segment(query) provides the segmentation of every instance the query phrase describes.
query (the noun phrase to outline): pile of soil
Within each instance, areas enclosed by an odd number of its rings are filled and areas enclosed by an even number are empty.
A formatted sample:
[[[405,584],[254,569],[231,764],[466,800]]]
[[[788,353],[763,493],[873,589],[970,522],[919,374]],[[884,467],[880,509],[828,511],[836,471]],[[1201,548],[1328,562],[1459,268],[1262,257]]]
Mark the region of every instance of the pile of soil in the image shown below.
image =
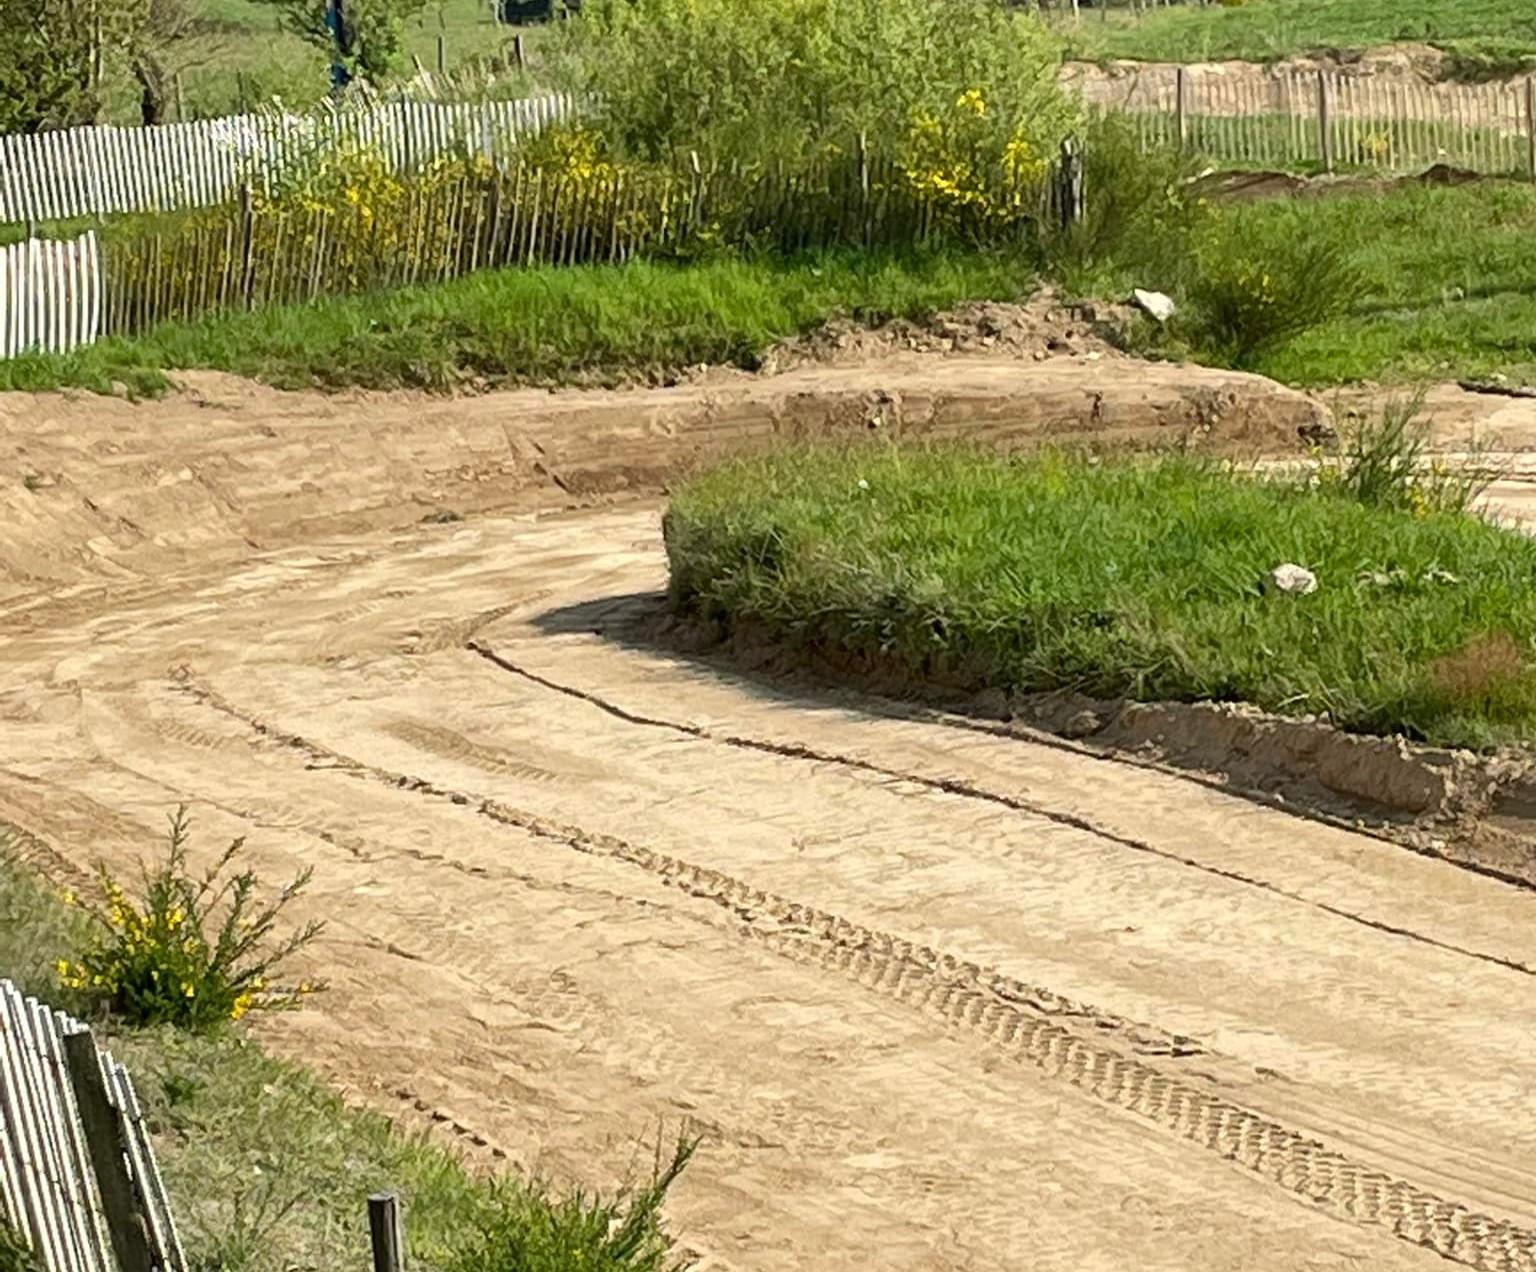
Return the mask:
[[[1126,307],[1064,302],[1052,289],[1044,289],[1023,304],[988,301],[971,302],[919,320],[899,319],[871,329],[848,317],[836,317],[812,332],[778,343],[764,357],[760,373],[772,375],[802,366],[863,364],[904,353],[1013,358],[1038,361],[1057,356],[1119,357],[1113,334],[1129,319]]]

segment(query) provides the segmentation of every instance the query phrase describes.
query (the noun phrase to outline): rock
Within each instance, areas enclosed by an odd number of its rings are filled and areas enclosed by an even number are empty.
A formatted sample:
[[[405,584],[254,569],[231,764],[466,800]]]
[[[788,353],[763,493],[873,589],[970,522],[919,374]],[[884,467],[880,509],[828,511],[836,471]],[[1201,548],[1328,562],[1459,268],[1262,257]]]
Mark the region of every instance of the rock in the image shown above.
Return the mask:
[[[1139,288],[1132,291],[1132,302],[1159,323],[1165,323],[1178,311],[1175,302],[1164,293],[1144,290]]]
[[[1076,713],[1065,722],[1061,729],[1061,735],[1069,739],[1081,739],[1098,732],[1104,727],[1104,721],[1098,713],[1092,710],[1085,709]]]
[[[1311,594],[1317,590],[1318,580],[1314,573],[1294,563],[1284,563],[1271,570],[1270,579],[1276,589],[1289,594],[1300,595]]]

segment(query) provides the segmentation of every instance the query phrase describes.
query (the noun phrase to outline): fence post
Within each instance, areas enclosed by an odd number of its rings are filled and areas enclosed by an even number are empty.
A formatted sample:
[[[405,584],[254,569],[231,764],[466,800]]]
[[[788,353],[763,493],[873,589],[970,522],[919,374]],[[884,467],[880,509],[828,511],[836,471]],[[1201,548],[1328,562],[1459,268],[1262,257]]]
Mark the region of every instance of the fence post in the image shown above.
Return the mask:
[[[1322,164],[1325,172],[1332,173],[1334,169],[1334,160],[1327,73],[1319,69],[1318,75],[1319,109],[1319,123]]]
[[[1527,122],[1527,135],[1529,168],[1531,178],[1536,181],[1536,75],[1527,77],[1525,88],[1525,99]]]
[[[394,1193],[380,1193],[369,1196],[368,1208],[374,1272],[403,1272],[403,1245],[398,1198]]]
[[[1187,150],[1188,132],[1188,75],[1186,67],[1182,64],[1177,67],[1176,78],[1176,109],[1178,144],[1181,151]]]
[[[86,1030],[63,1037],[64,1054],[106,1220],[111,1245],[122,1272],[153,1272],[153,1261],[146,1222],[127,1165],[128,1146],[122,1121],[109,1098],[101,1067],[101,1059],[90,1031]]]
[[[512,39],[514,67],[519,73],[526,69],[525,54],[522,33],[516,33]]]
[[[253,280],[254,214],[253,194],[250,184],[247,180],[242,184],[240,193],[241,223],[241,296],[246,308],[250,308],[253,296]]]

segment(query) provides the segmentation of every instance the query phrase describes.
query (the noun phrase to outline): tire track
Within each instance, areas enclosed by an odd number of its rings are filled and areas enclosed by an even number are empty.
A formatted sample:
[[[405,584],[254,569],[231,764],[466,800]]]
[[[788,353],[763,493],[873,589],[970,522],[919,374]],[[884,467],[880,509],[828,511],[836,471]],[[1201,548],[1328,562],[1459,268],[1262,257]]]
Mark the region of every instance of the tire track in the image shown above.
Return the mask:
[[[1211,1151],[1342,1220],[1377,1227],[1456,1262],[1491,1272],[1536,1272],[1536,1232],[1482,1213],[1361,1162],[1182,1077],[1162,1072],[1132,1050],[1107,1045],[1122,1023],[1077,1010],[1096,1025],[1104,1021],[1105,1035],[1085,1039],[1036,1006],[1039,994],[1048,1008],[1054,996],[922,945],[849,922],[837,915],[760,890],[728,875],[609,835],[587,833],[477,795],[365,764],[242,710],[180,668],[173,681],[191,698],[245,723],[255,733],[331,769],[475,810],[479,815],[587,854],[623,861],[736,916],[739,935],[799,964],[833,973],[983,1041],[1098,1099]]]
[[[588,704],[626,723],[672,732],[740,750],[843,767],[940,792],[997,805],[1087,833],[1118,846],[1276,895],[1361,926],[1529,976],[1536,976],[1536,968],[1525,962],[1459,945],[1311,898],[1255,876],[1217,866],[1105,828],[1086,817],[1061,811],[1024,798],[993,791],[961,779],[929,776],[887,767],[852,756],[792,743],[780,743],[732,734],[716,734],[704,727],[631,712],[593,692],[560,683],[513,662],[473,639],[464,647],[499,669],[551,691]]]

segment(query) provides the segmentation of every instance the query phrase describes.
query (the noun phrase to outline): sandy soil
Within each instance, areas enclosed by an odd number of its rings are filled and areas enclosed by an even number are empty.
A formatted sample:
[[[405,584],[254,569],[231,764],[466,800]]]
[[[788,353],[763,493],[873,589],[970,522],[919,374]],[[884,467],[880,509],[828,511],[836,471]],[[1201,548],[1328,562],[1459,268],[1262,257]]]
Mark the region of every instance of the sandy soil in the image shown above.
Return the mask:
[[[839,379],[615,397],[504,395],[464,402],[313,401],[205,382],[200,396],[144,407],[53,399],[1,402],[6,477],[0,511],[0,819],[39,839],[31,850],[61,880],[101,853],[121,867],[147,848],[176,801],[193,805],[203,854],[241,833],[267,876],[316,867],[308,911],[332,925],[314,960],[336,986],[316,1007],[270,1026],[271,1045],[317,1066],[353,1096],[449,1130],[470,1150],[590,1181],[612,1182],[641,1162],[635,1144],[688,1121],[706,1138],[669,1211],[706,1269],[1430,1269],[1446,1259],[1485,1269],[1536,1269],[1535,894],[1162,774],[840,699],[790,694],[633,641],[664,577],[655,498],[559,511],[646,484],[726,442],[800,428],[868,428],[872,404],[1005,444],[1090,426],[1124,405],[1123,434],[1146,440],[1194,426],[1211,446],[1286,442],[1312,405],[1249,383],[1062,362],[1030,367],[942,362]],[[1191,384],[1230,404],[1204,425]]]

